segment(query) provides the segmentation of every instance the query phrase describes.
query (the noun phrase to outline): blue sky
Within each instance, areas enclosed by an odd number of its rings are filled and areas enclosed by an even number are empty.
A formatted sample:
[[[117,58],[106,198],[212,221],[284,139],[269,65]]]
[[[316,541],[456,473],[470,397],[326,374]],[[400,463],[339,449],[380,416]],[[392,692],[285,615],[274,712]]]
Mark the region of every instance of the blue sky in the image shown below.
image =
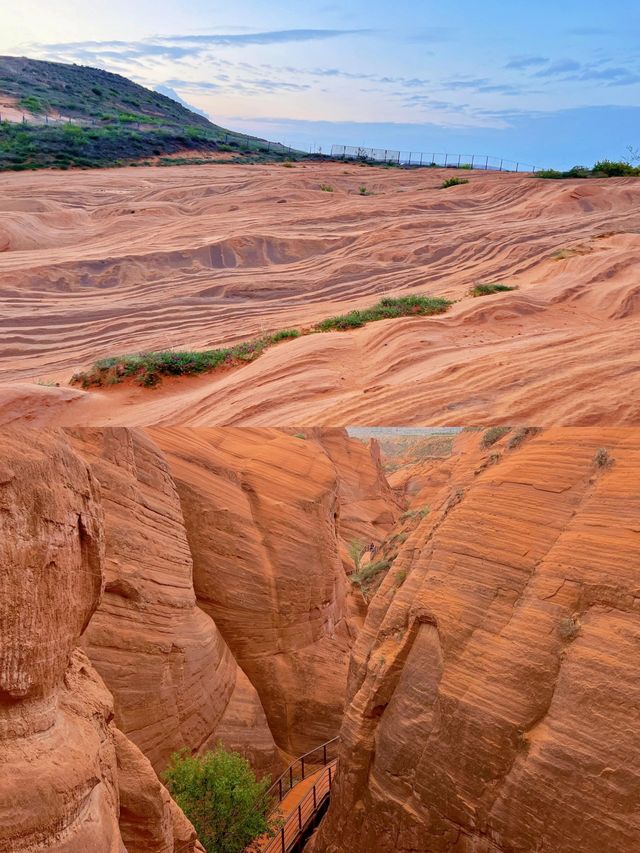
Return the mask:
[[[350,0],[340,3],[318,1],[316,5],[288,0],[243,0],[239,3],[151,0],[113,0],[89,4],[84,0],[24,0],[3,11],[0,52],[94,65],[123,74],[149,87],[166,86],[221,124],[301,146],[341,143],[428,152],[485,153],[544,166],[589,165],[601,156],[620,158],[628,145],[640,146],[640,5],[627,0],[610,0],[605,5],[588,0],[539,0],[535,3],[483,0],[430,3],[417,0]]]

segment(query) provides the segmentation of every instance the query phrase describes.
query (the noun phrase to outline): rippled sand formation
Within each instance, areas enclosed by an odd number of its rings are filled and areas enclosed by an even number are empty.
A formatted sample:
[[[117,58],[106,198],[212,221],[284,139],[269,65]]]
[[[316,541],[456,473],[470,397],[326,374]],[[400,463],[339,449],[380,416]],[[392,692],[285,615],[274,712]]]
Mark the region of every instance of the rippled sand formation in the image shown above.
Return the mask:
[[[0,176],[0,423],[23,417],[35,423],[140,424],[180,422],[186,424],[453,424],[515,422],[546,424],[640,423],[640,376],[636,349],[640,334],[640,181],[634,178],[553,182],[520,175],[467,173],[471,183],[441,191],[445,170],[400,171],[345,164],[307,164],[288,169],[279,165],[148,168]],[[406,292],[442,295],[459,301],[442,317],[382,321],[355,331],[308,336],[273,347],[252,364],[228,372],[164,382],[156,391],[125,385],[89,393],[66,387],[71,374],[100,357],[154,348],[208,348],[232,343],[292,325],[308,325],[325,317]],[[474,299],[466,293],[477,281],[498,281],[518,286],[516,291]],[[361,184],[375,194],[358,195]]]

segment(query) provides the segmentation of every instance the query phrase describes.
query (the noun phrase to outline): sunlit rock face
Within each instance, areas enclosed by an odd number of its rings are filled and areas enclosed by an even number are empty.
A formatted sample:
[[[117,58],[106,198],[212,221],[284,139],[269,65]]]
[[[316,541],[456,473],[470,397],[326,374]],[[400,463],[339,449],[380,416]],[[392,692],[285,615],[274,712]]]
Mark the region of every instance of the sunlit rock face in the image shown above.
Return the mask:
[[[171,753],[184,747],[200,752],[222,741],[226,747],[245,753],[259,772],[269,772],[279,766],[279,758],[258,695],[237,664],[230,649],[210,617],[197,606],[192,580],[192,561],[181,505],[168,465],[160,449],[142,432],[124,429],[80,430],[69,431],[70,441],[87,462],[100,486],[105,519],[105,594],[84,636],[83,646],[113,694],[117,726],[142,750],[157,772],[163,771]]]
[[[103,851],[111,853],[191,853],[200,849],[191,826],[156,777],[148,761],[115,726],[112,697],[84,652],[77,648],[82,634],[99,604],[104,575],[104,520],[98,484],[84,461],[72,450],[64,434],[5,429],[0,435],[0,849],[5,853]]]
[[[312,846],[313,853],[416,851],[435,853],[576,853],[627,853],[640,848],[640,741],[637,736],[640,714],[638,570],[640,563],[640,432],[628,430],[544,430],[509,448],[509,436],[485,451],[480,448],[481,434],[463,435],[464,457],[434,466],[437,476],[417,478],[418,501],[429,493],[431,510],[410,535],[371,605],[351,664],[339,772],[329,811]]]

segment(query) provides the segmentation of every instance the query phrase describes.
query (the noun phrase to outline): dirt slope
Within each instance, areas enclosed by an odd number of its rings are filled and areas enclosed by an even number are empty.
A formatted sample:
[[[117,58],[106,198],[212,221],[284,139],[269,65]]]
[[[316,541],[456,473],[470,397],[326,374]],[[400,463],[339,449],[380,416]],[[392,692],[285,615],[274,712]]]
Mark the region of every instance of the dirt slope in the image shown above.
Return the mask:
[[[24,419],[74,424],[192,424],[317,425],[425,423],[438,424],[513,422],[551,424],[638,423],[640,378],[632,343],[639,335],[640,181],[636,179],[545,181],[521,175],[469,173],[470,184],[440,190],[444,170],[400,171],[339,164],[299,164],[289,170],[278,166],[217,166],[0,176],[0,294],[2,301],[0,420]],[[310,336],[277,345],[251,364],[227,373],[167,382],[157,391],[120,386],[92,393],[28,384],[37,381],[61,382],[98,357],[152,348],[218,346],[371,304],[382,294],[429,292],[459,300],[444,317],[379,322],[355,331]],[[513,292],[475,299],[464,295],[476,281],[499,281],[518,286]],[[360,184],[375,194],[360,197]],[[334,192],[321,192],[321,183],[332,185]]]
[[[440,475],[419,485],[421,501],[429,494],[432,508],[407,541],[374,600],[354,651],[337,786],[312,853],[415,851],[434,853],[534,853],[545,849],[557,853],[626,853],[640,846],[637,794],[640,789],[640,752],[636,733],[640,700],[638,599],[640,434],[630,430],[549,429],[525,438],[509,449],[510,435],[481,450],[482,433],[462,433],[463,452],[434,463]]]

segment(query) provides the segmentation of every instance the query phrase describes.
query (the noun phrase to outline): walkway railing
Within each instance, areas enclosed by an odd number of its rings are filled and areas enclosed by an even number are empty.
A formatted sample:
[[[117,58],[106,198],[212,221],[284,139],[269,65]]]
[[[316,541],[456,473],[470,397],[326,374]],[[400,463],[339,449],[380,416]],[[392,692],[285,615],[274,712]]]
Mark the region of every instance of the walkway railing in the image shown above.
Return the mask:
[[[312,787],[298,803],[293,810],[283,816],[284,822],[277,834],[261,849],[261,853],[290,853],[295,850],[301,850],[311,831],[318,823],[328,804],[337,767],[337,759],[320,771]]]
[[[338,736],[297,758],[271,786],[266,793],[267,798],[279,803],[290,790],[299,782],[316,772],[322,767],[334,762],[337,758]]]

